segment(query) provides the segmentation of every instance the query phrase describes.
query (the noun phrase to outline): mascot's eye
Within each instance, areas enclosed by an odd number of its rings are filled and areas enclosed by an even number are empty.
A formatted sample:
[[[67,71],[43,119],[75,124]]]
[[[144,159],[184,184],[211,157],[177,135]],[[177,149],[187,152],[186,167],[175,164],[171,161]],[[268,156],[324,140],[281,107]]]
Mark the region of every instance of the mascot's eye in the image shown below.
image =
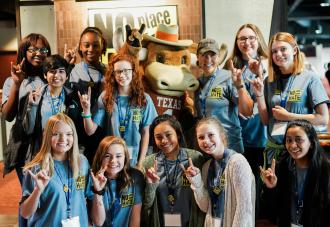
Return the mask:
[[[157,54],[156,59],[156,61],[160,63],[164,63],[165,61],[165,59],[163,55],[159,54]]]
[[[181,64],[186,64],[187,62],[187,56],[182,56],[181,60]]]

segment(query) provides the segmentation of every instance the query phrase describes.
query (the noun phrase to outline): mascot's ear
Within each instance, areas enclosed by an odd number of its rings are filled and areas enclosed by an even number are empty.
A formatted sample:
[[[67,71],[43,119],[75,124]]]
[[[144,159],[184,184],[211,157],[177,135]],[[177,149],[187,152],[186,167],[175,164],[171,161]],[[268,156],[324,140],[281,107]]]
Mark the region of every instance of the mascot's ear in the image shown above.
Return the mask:
[[[228,49],[226,44],[222,43],[220,47],[219,60],[219,65],[221,65],[224,61],[226,58],[228,53]]]

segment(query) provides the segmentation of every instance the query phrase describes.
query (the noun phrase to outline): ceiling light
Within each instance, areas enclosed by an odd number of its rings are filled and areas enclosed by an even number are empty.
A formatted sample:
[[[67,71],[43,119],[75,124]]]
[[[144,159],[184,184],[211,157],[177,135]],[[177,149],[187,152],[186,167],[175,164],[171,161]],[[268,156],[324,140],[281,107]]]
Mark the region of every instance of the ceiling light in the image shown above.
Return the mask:
[[[330,5],[330,3],[326,2],[320,3],[320,6],[323,7],[329,7]]]

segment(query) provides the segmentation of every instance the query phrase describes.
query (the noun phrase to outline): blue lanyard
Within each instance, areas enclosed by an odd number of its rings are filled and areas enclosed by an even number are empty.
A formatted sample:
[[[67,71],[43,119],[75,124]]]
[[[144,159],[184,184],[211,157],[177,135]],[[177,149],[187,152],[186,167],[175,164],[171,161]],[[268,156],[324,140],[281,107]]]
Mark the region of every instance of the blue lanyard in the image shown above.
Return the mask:
[[[294,76],[291,76],[288,83],[289,83],[286,89],[282,88],[284,90],[282,90],[280,95],[281,99],[280,106],[284,108],[286,108],[286,105],[289,95],[293,82],[294,78]]]
[[[47,88],[47,92],[51,100],[52,115],[54,115],[60,112],[62,112],[62,105],[64,102],[65,97],[64,92],[64,91],[63,87],[59,97],[55,97],[55,98],[52,97],[48,86]]]
[[[199,97],[201,105],[202,111],[203,118],[204,117],[206,117],[206,99],[208,95],[208,94],[210,91],[215,79],[216,75],[212,75],[209,80],[208,82],[209,82],[207,89],[205,91],[204,95],[202,95],[202,90],[200,93]],[[205,80],[205,76],[203,74],[203,81]]]
[[[215,168],[211,168],[211,166],[215,167],[217,160],[213,159],[212,159],[208,172],[208,181],[207,179],[208,185],[208,192],[210,196],[212,205],[212,215],[215,217],[221,217],[221,214],[223,214],[223,211],[219,210],[220,209],[219,204],[220,206],[219,201],[221,197],[224,192],[224,182],[221,182],[221,179],[224,178],[224,172],[226,165],[229,152],[226,148],[224,151],[223,157],[220,162],[220,167],[217,173],[215,174],[211,172],[213,171],[214,173],[214,169]]]
[[[67,171],[68,169],[67,178],[67,186],[64,182],[64,180],[61,175],[59,170],[57,168],[55,164],[54,166],[55,170],[63,186],[63,190],[65,194],[67,206],[67,210],[68,218],[71,218],[71,202],[72,196],[73,184],[72,180],[73,182],[71,171],[69,164],[69,162],[67,159]]]
[[[300,223],[301,217],[303,211],[304,203],[303,205],[304,195],[305,185],[307,177],[307,174],[303,181],[302,187],[299,188],[298,183],[298,179],[296,167],[297,168],[294,164],[294,176],[295,180],[294,189],[296,200],[296,215],[295,220],[297,225],[298,224]]]
[[[130,103],[128,100],[126,107],[126,112],[124,116],[122,115],[123,113],[121,104],[119,98],[119,97],[117,94],[116,100],[118,108],[119,118],[119,124],[120,122],[119,131],[121,136],[124,140],[125,134],[125,133],[127,130],[130,117]]]
[[[94,81],[90,74],[88,64],[85,62],[83,62],[83,65],[86,72],[89,77],[91,82],[96,83],[100,83],[102,79],[102,75],[100,71],[97,70],[99,74],[99,77],[97,82],[94,82]]]
[[[111,216],[110,214],[110,219],[113,227],[113,221],[116,216],[117,216],[119,211],[120,211],[121,207],[120,198],[116,191],[116,185],[115,183],[115,187],[112,187],[111,181],[116,181],[115,179],[113,180],[109,180],[108,178],[108,191],[107,189],[108,197],[109,209]]]

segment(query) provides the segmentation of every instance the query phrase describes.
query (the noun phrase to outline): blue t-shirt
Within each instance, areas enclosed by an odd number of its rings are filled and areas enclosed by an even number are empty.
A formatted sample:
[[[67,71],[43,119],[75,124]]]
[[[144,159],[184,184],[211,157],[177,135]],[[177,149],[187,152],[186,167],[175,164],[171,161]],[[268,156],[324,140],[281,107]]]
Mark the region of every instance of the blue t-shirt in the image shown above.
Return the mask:
[[[234,86],[231,77],[231,72],[227,70],[220,69],[218,68],[214,74],[208,80],[203,76],[199,78],[201,89],[197,93],[195,102],[197,111],[199,117],[213,116],[219,119],[225,130],[227,134],[228,138],[228,148],[235,150],[236,152],[243,153],[244,151],[241,132],[241,128],[239,119],[238,114],[238,95],[237,90]],[[203,100],[205,99],[205,105]]]
[[[68,161],[63,162],[54,160],[54,174],[46,187],[40,197],[38,207],[36,211],[28,220],[28,226],[38,226],[57,227],[61,226],[61,221],[68,218],[67,209],[67,199],[68,193],[63,191],[64,184],[68,185]],[[78,177],[75,181],[72,178],[72,171],[71,174],[72,185],[71,189],[70,198],[71,217],[79,216],[80,226],[84,226],[88,227],[88,219],[86,203],[86,197],[90,198],[93,194],[90,190],[91,186],[89,179],[89,165],[87,159],[82,155],[80,155],[80,169]],[[31,195],[35,187],[35,182],[30,174],[26,173],[23,181],[22,196],[23,198]],[[35,175],[40,169],[39,165],[32,168],[31,170]]]
[[[103,98],[105,93],[103,92],[100,96],[98,100],[98,108],[93,118],[94,123],[101,127],[106,129],[105,131],[110,135],[122,137],[125,141],[128,147],[130,155],[130,163],[132,167],[136,165],[139,153],[141,137],[141,133],[143,128],[149,126],[157,115],[155,107],[149,95],[145,93],[146,99],[146,106],[142,108],[131,106],[128,105],[130,100],[130,96],[119,96],[115,103],[114,103],[112,115],[108,117],[107,112],[103,103]],[[125,132],[123,137],[120,131],[120,115],[122,119],[127,119],[127,124],[125,124]],[[122,112],[119,115],[119,109]],[[118,106],[117,100],[120,104]]]
[[[299,114],[311,114],[315,113],[316,106],[320,104],[325,102],[329,102],[329,99],[319,77],[311,71],[305,70],[300,74],[295,76],[291,76],[287,78],[280,78],[273,82],[265,82],[265,86],[264,89],[266,105],[267,105],[269,123],[268,124],[268,137],[273,143],[282,144],[284,135],[280,135],[272,136],[271,134],[274,127],[274,124],[280,122],[273,117],[272,110],[276,105],[281,106],[281,95],[283,100],[286,95],[284,94],[287,93],[287,100],[285,105],[285,109],[289,112]]]
[[[254,102],[253,111],[253,112],[252,116],[246,117],[239,117],[241,128],[242,126],[242,135],[243,143],[245,147],[254,147],[263,148],[266,146],[267,138],[267,131],[266,126],[262,124],[258,110],[256,97],[255,97],[252,86],[248,80],[247,79],[247,78],[251,79],[255,79],[255,74],[252,73],[249,68],[246,68],[246,69],[243,74],[243,77],[245,84],[246,89],[250,95]]]
[[[130,216],[132,212],[133,206],[138,204],[142,204],[144,188],[144,178],[143,174],[139,171],[131,167],[130,172],[130,176],[133,182],[130,186],[118,194],[116,191],[117,181],[115,180],[108,180],[105,190],[105,194],[103,196],[103,201],[105,209],[106,215],[106,219],[103,225],[105,227],[129,227]]]

